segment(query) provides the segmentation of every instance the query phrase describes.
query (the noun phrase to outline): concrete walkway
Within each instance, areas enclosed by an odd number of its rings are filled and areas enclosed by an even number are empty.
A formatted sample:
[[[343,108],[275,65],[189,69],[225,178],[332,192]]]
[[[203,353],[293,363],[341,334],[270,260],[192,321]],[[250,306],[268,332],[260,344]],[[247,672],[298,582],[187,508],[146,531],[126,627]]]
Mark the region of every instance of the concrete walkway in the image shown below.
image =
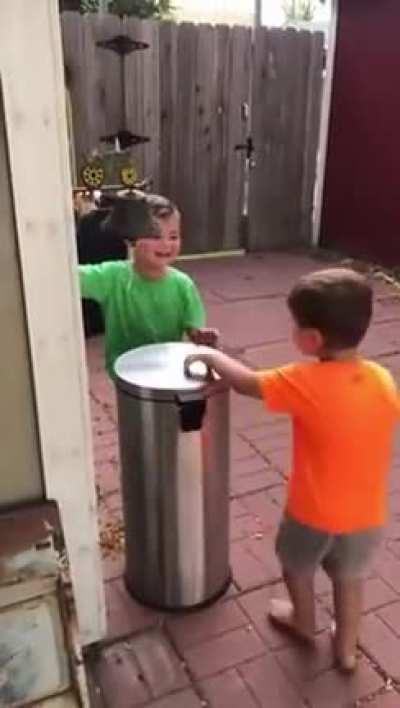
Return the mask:
[[[316,582],[318,597],[318,648],[315,653],[306,651],[274,631],[264,619],[269,597],[285,595],[274,551],[274,537],[284,501],[286,474],[290,458],[290,429],[286,419],[267,416],[260,403],[232,395],[231,546],[231,560],[234,581],[226,596],[207,610],[177,616],[154,612],[139,605],[127,595],[121,577],[123,569],[123,537],[114,392],[103,371],[102,339],[92,339],[87,345],[104,572],[108,607],[108,638],[99,652],[88,658],[93,705],[115,708],[146,706],[153,708],[301,708],[340,708],[367,705],[371,708],[400,708],[400,436],[397,441],[390,484],[391,517],[382,549],[366,585],[365,614],[360,641],[360,664],[356,675],[346,679],[333,669],[328,627],[331,619],[331,594],[327,578],[321,573]],[[186,263],[185,267],[197,280],[207,305],[210,324],[220,329],[224,348],[237,352],[244,361],[259,368],[286,363],[297,357],[290,341],[290,326],[284,298],[293,281],[302,273],[321,267],[321,263],[302,256],[275,254],[262,256]],[[400,295],[381,282],[377,282],[374,324],[365,341],[364,352],[385,364],[400,378]]]

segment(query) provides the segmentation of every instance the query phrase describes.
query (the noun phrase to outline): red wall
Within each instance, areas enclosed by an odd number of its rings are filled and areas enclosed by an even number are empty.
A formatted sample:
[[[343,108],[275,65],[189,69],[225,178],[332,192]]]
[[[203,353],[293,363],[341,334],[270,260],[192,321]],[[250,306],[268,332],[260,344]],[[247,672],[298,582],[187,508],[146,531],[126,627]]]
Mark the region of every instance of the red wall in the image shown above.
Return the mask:
[[[335,70],[333,84],[332,105],[321,228],[321,245],[360,257],[368,257],[389,265],[400,264],[400,0],[340,0]]]

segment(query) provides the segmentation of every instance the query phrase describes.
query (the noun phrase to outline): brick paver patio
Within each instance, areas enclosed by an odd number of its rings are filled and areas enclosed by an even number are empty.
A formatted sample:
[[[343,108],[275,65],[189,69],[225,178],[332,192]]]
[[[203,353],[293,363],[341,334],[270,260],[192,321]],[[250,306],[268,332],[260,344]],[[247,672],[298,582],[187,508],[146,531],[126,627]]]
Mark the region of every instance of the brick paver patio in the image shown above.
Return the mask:
[[[87,342],[94,443],[108,617],[108,636],[101,649],[87,657],[93,705],[114,708],[146,706],[153,708],[294,708],[339,708],[366,704],[371,708],[400,708],[400,436],[397,441],[390,484],[391,517],[382,550],[366,583],[365,614],[360,642],[361,659],[356,675],[345,678],[333,670],[329,633],[331,602],[329,583],[322,574],[317,578],[318,608],[318,651],[304,651],[272,629],[264,619],[269,597],[285,595],[273,549],[275,531],[281,512],[290,448],[290,427],[285,419],[267,416],[260,403],[232,395],[231,540],[232,585],[225,597],[207,609],[177,616],[153,611],[138,605],[126,592],[121,578],[123,567],[121,505],[114,391],[103,371],[101,338]],[[266,256],[198,261],[184,264],[200,285],[208,310],[210,323],[221,330],[223,347],[237,352],[243,360],[255,366],[272,366],[290,361],[296,354],[290,342],[290,327],[285,305],[285,294],[296,276],[321,266],[306,256],[275,254]],[[377,281],[374,324],[365,341],[364,352],[390,367],[396,377],[400,371],[400,297],[387,284]]]

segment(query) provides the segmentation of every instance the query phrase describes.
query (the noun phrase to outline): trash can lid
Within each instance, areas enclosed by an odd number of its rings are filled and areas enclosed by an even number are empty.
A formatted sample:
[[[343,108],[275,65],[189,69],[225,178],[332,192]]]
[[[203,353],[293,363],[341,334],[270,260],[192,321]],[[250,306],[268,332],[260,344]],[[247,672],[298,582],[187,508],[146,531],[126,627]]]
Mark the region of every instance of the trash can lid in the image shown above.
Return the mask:
[[[143,346],[127,352],[119,357],[115,364],[116,384],[118,388],[137,397],[164,401],[175,400],[178,395],[190,397],[191,392],[197,399],[199,394],[204,387],[207,375],[207,367],[201,362],[192,363],[191,369],[196,378],[188,377],[184,371],[184,361],[188,355],[198,352],[203,348],[188,342],[178,342]]]

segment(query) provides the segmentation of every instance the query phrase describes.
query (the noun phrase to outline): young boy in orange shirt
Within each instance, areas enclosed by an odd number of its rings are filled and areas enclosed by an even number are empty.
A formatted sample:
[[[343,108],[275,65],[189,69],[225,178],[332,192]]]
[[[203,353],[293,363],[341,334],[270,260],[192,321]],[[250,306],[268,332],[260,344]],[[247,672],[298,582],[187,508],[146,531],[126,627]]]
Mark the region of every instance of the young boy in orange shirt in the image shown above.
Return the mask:
[[[203,349],[185,362],[187,367],[196,359],[202,360],[239,393],[263,399],[268,411],[290,415],[293,423],[293,464],[284,516],[277,535],[276,548],[291,602],[272,600],[269,617],[274,624],[310,644],[314,643],[315,621],[314,576],[319,565],[324,568],[333,583],[335,615],[334,649],[338,667],[350,672],[356,667],[356,648],[362,608],[362,578],[380,537],[386,516],[386,484],[394,428],[400,413],[399,396],[391,375],[381,366],[360,356],[356,349],[368,329],[372,312],[372,290],[364,277],[350,270],[338,268],[317,272],[302,278],[291,291],[288,302],[294,325],[294,342],[301,353],[317,359],[313,362],[299,363],[267,371],[255,372],[220,352]]]

